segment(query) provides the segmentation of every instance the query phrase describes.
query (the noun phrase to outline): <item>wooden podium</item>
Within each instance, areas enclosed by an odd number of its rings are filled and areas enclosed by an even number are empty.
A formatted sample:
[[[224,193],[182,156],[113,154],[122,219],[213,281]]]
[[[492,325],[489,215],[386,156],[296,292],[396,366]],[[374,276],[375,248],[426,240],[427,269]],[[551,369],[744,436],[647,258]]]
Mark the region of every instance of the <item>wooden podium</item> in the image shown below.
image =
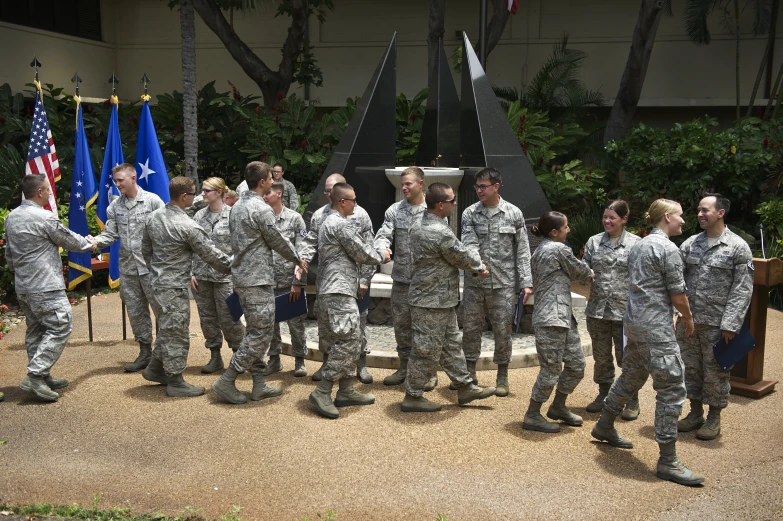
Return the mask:
[[[783,283],[783,262],[777,258],[766,259],[754,258],[754,283],[748,323],[751,333],[756,341],[756,347],[731,369],[731,393],[754,398],[759,398],[773,391],[777,380],[764,380],[763,375],[768,300],[768,295],[770,287]]]

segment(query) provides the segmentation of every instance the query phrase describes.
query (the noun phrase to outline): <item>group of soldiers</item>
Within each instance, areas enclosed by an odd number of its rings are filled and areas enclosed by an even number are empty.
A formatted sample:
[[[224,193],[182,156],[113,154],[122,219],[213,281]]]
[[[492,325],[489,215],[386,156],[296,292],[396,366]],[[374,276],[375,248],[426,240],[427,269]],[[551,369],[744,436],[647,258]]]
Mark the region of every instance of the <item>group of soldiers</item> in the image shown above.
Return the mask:
[[[616,415],[630,421],[639,417],[638,390],[651,374],[658,396],[655,420],[657,441],[661,444],[658,477],[689,485],[704,481],[677,459],[674,446],[678,431],[698,430],[701,439],[713,439],[720,433],[720,411],[728,405],[729,373],[718,366],[711,349],[720,337],[728,341],[739,331],[749,304],[752,284],[750,247],[724,225],[730,202],[718,194],[708,194],[699,204],[699,223],[705,231],[687,240],[679,251],[667,237],[681,234],[682,210],[677,203],[656,201],[649,211],[653,232],[644,240],[626,231],[628,205],[614,200],[603,213],[604,232],[589,239],[583,260],[577,260],[565,242],[569,230],[566,215],[556,212],[545,213],[531,231],[545,238],[532,257],[522,210],[500,197],[501,173],[489,167],[476,174],[474,187],[479,201],[463,211],[461,242],[447,224],[457,199],[451,187],[438,182],[425,187],[424,171],[413,166],[401,173],[403,199],[389,207],[378,233],[342,174],[331,174],[324,183],[329,203],[315,211],[307,227],[297,211],[298,196],[279,165],[250,162],[233,207],[223,179],[205,179],[199,198],[193,180],[181,176],[170,179],[168,203],[137,186],[134,166],[122,163],[113,169],[113,180],[121,195],[108,207],[106,227],[98,237],[82,237],[65,228],[47,209],[48,185],[45,176],[29,175],[21,182],[25,201],[7,217],[6,259],[15,276],[17,297],[27,320],[28,371],[20,387],[49,402],[69,383],[50,374],[71,332],[71,309],[65,294],[58,247],[74,251],[96,250],[120,240],[121,297],[125,303],[140,356],[125,371],[141,371],[144,379],[165,385],[167,396],[199,396],[206,390],[183,380],[189,347],[189,286],[195,298],[210,360],[201,372],[215,373],[225,368],[220,352],[224,338],[234,355],[211,389],[224,401],[239,405],[249,398],[236,387],[236,377],[249,370],[253,378],[251,401],[281,395],[282,389],[267,385],[264,378],[281,370],[279,325],[275,323],[275,297],[287,294],[292,302],[301,298],[309,264],[319,255],[316,310],[322,365],[311,377],[319,383],[309,398],[318,414],[337,419],[340,407],[373,404],[376,398],[355,388],[355,379],[367,384],[374,380],[367,368],[366,310],[360,312],[357,302],[365,296],[377,265],[393,261],[391,307],[400,368],[383,380],[384,385],[405,385],[403,412],[437,412],[442,406],[424,396],[438,385],[437,369],[444,369],[461,405],[492,396],[508,396],[512,324],[517,304],[536,294],[533,319],[540,369],[523,423],[524,429],[557,433],[561,424],[547,421],[539,410],[557,388],[547,417],[575,427],[584,424],[564,403],[584,376],[585,360],[571,307],[570,283],[576,281],[592,284],[587,317],[596,362],[594,378],[600,392],[587,411],[602,412],[592,436],[624,449],[633,446],[613,428]],[[487,319],[495,340],[496,386],[479,387],[476,369]],[[294,377],[307,375],[304,316],[288,321],[295,361]],[[245,324],[232,318],[225,298],[237,294],[244,313]],[[464,271],[463,333],[458,328],[456,308],[460,301],[460,271]],[[686,395],[692,401],[689,415],[677,423]],[[153,350],[150,306],[159,322]],[[614,381],[613,345],[622,374]],[[676,337],[672,319],[673,306],[680,314]],[[702,415],[705,402],[710,407],[706,421]]]

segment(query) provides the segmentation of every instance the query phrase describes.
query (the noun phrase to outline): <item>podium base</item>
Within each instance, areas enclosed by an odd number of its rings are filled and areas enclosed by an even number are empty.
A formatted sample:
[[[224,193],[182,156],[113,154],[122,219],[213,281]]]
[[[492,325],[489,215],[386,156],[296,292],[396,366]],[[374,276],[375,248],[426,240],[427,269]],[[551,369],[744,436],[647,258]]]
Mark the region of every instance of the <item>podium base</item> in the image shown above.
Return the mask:
[[[763,380],[753,384],[748,384],[733,380],[731,382],[731,393],[734,394],[758,399],[773,391],[778,382],[771,380]]]

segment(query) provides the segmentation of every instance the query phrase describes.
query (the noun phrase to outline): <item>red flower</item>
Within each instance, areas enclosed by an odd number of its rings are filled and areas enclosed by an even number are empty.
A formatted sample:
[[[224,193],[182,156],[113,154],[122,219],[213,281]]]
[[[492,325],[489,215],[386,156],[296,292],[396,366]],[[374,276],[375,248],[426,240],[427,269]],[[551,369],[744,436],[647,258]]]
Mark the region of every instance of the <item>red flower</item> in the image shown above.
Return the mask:
[[[275,116],[275,124],[278,125],[279,125],[279,116]]]
[[[104,101],[103,105],[108,108],[109,107],[111,106],[111,101],[107,99],[107,100]]]
[[[590,177],[586,175],[585,177],[585,181],[589,181],[588,182],[590,181]]]
[[[260,106],[255,109],[256,114],[259,114],[261,108]]]
[[[76,299],[72,297],[71,297],[68,299],[70,304],[72,304],[76,303]]]
[[[232,89],[233,96],[236,101],[241,101],[241,97],[240,93],[235,85],[230,81],[228,81],[229,85],[231,85]]]
[[[282,92],[280,91],[278,91],[277,95],[277,99],[278,101],[282,101],[284,97]]]
[[[416,121],[417,117],[417,116],[414,112],[411,116],[411,120],[414,122]]]
[[[766,134],[763,141],[763,145],[766,149],[768,146],[769,142],[769,138]]]
[[[0,339],[4,338],[3,337],[3,334],[0,330]]]
[[[4,243],[4,242],[1,238],[0,240],[0,245],[1,247]]]
[[[307,144],[306,140],[303,140],[301,144],[302,151],[305,152],[306,150]]]
[[[523,152],[526,154],[527,154],[527,149],[525,145],[522,145]]]
[[[261,157],[262,161],[265,161],[268,156],[268,152],[264,151]]]
[[[559,170],[559,166],[557,165],[555,165],[554,169],[554,173],[557,173]]]
[[[333,143],[329,142],[329,148],[331,152],[332,150],[332,144]]]

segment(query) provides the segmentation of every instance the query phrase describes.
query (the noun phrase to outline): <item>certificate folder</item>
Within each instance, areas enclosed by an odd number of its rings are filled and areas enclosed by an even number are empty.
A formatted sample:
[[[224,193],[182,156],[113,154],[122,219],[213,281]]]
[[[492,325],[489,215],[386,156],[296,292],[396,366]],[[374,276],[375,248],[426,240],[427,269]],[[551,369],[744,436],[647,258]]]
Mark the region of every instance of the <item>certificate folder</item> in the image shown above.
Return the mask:
[[[238,294],[236,292],[232,292],[225,300],[234,321],[238,321],[243,316],[243,312]]]
[[[275,298],[275,322],[280,322],[292,319],[307,313],[307,304],[306,293],[303,289],[299,298],[296,302],[289,302],[290,293],[283,294]],[[233,319],[236,321],[242,317],[243,313],[239,297],[234,291],[230,296],[226,298],[226,303],[231,313]]]
[[[745,323],[738,334],[727,344],[722,337],[713,347],[713,353],[718,364],[724,371],[729,369],[743,358],[750,351],[756,346],[756,342],[747,325]]]
[[[368,309],[370,304],[370,289],[368,288],[363,298],[357,300],[357,304],[359,312],[361,313]]]

